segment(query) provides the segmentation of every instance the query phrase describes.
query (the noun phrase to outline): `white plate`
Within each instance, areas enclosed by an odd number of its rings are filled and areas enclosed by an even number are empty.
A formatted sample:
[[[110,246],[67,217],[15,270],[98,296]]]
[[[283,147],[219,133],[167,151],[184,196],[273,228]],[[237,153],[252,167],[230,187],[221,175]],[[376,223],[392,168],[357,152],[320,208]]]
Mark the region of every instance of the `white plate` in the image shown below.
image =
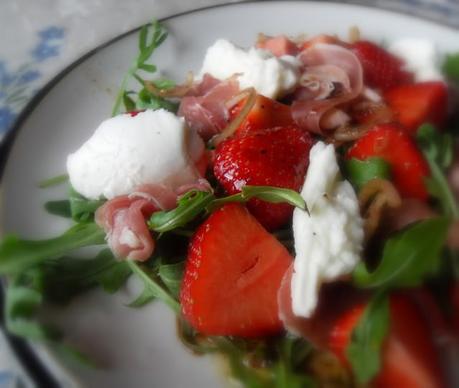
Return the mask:
[[[64,197],[63,189],[41,190],[35,185],[39,180],[65,172],[66,155],[77,148],[92,132],[99,122],[109,116],[119,83],[137,51],[137,33],[131,33],[98,50],[68,70],[39,98],[34,101],[20,122],[3,177],[2,224],[4,231],[17,233],[23,236],[41,238],[60,233],[66,226],[66,222],[45,213],[43,203],[47,200]],[[211,359],[191,356],[176,339],[174,317],[158,302],[136,311],[124,306],[134,295],[131,289],[110,297],[97,291],[80,298],[68,308],[58,313],[47,313],[52,318],[62,323],[70,340],[102,362],[105,367],[101,369],[86,369],[74,364],[59,365],[42,346],[34,347],[62,384],[79,383],[88,387],[216,387],[224,385],[224,379]],[[367,38],[379,41],[396,39],[403,36],[428,38],[434,40],[442,51],[459,50],[459,35],[457,31],[407,16],[356,6],[327,3],[301,2],[258,2],[211,8],[169,18],[164,23],[170,33],[169,37],[153,58],[166,75],[180,81],[189,70],[198,70],[206,48],[218,38],[223,37],[242,45],[252,45],[260,31],[267,34],[336,33],[345,38],[350,26],[357,25]]]

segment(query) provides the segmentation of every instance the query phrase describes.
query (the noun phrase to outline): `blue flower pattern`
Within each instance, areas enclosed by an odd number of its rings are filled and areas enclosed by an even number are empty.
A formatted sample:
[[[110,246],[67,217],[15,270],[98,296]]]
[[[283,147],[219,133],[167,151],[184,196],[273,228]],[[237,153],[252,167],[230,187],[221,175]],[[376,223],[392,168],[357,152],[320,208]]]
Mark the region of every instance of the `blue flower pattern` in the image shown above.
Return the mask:
[[[50,26],[37,32],[37,42],[34,48],[30,52],[31,60],[14,70],[9,69],[5,61],[0,60],[0,137],[4,135],[12,126],[17,116],[25,105],[36,92],[38,88],[37,82],[41,77],[40,65],[50,59],[59,56],[65,34],[65,30],[57,26]]]

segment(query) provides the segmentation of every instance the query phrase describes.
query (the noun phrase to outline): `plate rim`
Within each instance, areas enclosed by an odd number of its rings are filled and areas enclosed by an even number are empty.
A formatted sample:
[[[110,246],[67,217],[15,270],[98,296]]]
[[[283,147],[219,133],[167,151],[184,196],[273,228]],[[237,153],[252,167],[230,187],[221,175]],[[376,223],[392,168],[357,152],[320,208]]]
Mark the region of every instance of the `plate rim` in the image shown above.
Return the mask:
[[[5,169],[12,149],[18,134],[26,121],[40,103],[60,81],[81,64],[102,50],[125,38],[139,31],[144,25],[140,25],[110,39],[89,50],[67,65],[42,86],[21,111],[11,127],[0,142],[0,191],[3,183]],[[7,332],[4,313],[5,297],[5,278],[1,278],[0,283],[0,328],[8,344],[15,354],[22,368],[24,368],[29,378],[34,382],[50,388],[61,387],[57,379],[31,346],[30,342]],[[234,2],[210,5],[180,12],[158,19],[159,23],[192,14],[219,8],[241,6],[248,4],[265,3],[314,4],[319,5],[335,5],[396,15],[412,19],[459,34],[459,29],[447,24],[446,25],[422,15],[412,15],[407,11],[399,11],[378,6],[329,0],[322,1],[318,0],[242,0]]]

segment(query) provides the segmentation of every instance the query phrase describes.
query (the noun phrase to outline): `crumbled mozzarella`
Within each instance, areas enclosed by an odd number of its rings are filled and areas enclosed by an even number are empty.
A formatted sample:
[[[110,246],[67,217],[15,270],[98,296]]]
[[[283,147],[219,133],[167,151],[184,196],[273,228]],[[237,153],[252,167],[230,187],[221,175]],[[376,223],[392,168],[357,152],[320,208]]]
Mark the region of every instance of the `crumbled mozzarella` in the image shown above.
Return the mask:
[[[415,79],[417,81],[422,81],[443,80],[439,64],[439,56],[435,45],[431,40],[412,38],[404,38],[391,43],[388,48],[389,52],[401,58],[405,63],[405,69],[414,73]]]
[[[236,74],[241,90],[250,87],[254,87],[257,92],[267,97],[276,99],[293,90],[299,82],[299,68],[301,64],[294,56],[284,56],[277,58],[269,51],[252,47],[248,50],[245,50],[224,39],[219,39],[207,50],[203,64],[200,73],[200,77],[207,73],[218,79],[224,80]]]
[[[108,119],[101,123],[92,136],[74,153],[68,156],[67,163],[67,169],[72,186],[80,193],[86,197],[92,199],[103,197],[108,199],[133,192],[139,186],[145,184],[164,184],[174,188],[180,185],[194,182],[197,178],[195,163],[202,155],[204,151],[204,143],[197,134],[186,127],[184,120],[165,110],[161,110],[140,112],[133,117],[129,114],[124,114]]]
[[[351,273],[360,259],[364,235],[362,219],[360,215],[358,201],[355,193],[349,182],[341,179],[333,145],[326,145],[322,142],[317,142],[311,150],[310,155],[310,163],[303,188],[301,194],[306,202],[310,214],[296,207],[293,217],[293,229],[296,255],[294,263],[294,271],[291,282],[292,306],[295,316],[310,317],[314,311],[317,304],[318,294],[321,283],[334,280]]]

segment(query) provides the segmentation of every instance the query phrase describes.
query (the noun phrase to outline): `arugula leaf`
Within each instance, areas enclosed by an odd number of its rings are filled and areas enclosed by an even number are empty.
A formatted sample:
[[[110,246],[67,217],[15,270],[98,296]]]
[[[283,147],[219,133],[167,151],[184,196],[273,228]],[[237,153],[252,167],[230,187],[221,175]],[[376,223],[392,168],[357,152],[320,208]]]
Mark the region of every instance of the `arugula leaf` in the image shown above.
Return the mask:
[[[151,217],[148,223],[149,228],[160,233],[169,231],[181,227],[185,225],[199,215],[215,197],[212,193],[192,190],[179,199],[177,207],[170,211],[165,211],[155,212]]]
[[[105,200],[91,200],[84,197],[72,188],[71,187],[69,194],[69,201],[72,218],[77,222],[83,222],[92,221],[94,218],[94,213],[99,207],[105,203]]]
[[[353,158],[345,162],[345,169],[347,177],[356,188],[360,190],[366,183],[373,179],[379,178],[382,179],[390,179],[390,166],[384,159],[375,157],[364,160],[360,160]]]
[[[202,336],[182,319],[178,319],[178,331],[179,339],[196,354],[217,353],[225,354],[232,377],[240,381],[242,386],[250,388],[285,388],[316,387],[315,383],[305,370],[308,358],[312,355],[312,346],[305,339],[288,336],[275,337],[270,339],[254,340],[231,338],[219,336]]]
[[[312,347],[303,340],[288,336],[279,344],[279,359],[274,368],[274,386],[277,388],[293,388],[314,387],[315,385],[313,380],[305,374],[298,371],[306,362],[307,357],[310,355]]]
[[[135,104],[135,108],[138,110],[149,109],[157,110],[158,109],[164,109],[169,111],[173,113],[177,112],[179,105],[178,103],[170,101],[166,99],[156,95],[150,92],[144,87],[138,94],[138,98]]]
[[[372,299],[367,306],[352,333],[351,340],[346,349],[346,355],[352,367],[353,373],[358,383],[363,385],[369,382],[379,371],[381,367],[381,349],[389,329],[390,320],[389,305],[388,299],[386,294],[384,292],[376,294]]]
[[[70,179],[69,178],[68,174],[62,174],[42,181],[38,183],[38,187],[41,188],[47,188],[61,184],[66,182]]]
[[[176,83],[172,80],[164,78],[160,78],[162,79],[153,80],[151,81],[154,85],[156,88],[163,90],[171,89],[175,87],[176,85]]]
[[[66,218],[71,218],[72,214],[71,215],[70,201],[68,200],[59,200],[55,201],[50,201],[46,202],[44,206],[46,211],[51,214],[54,215],[60,216]]]
[[[143,71],[149,73],[154,73],[158,70],[155,65],[147,63],[155,51],[164,41],[167,37],[167,32],[158,21],[153,21],[148,25],[143,26],[140,32],[138,44],[139,48],[139,54],[135,59],[121,83],[120,88],[112,112],[112,117],[119,113],[121,104],[124,103],[127,112],[134,110],[134,106],[138,109],[147,109],[145,108],[157,109],[161,107],[175,112],[178,105],[158,96],[154,96],[144,89],[143,97],[139,96],[137,103],[129,96],[130,92],[126,91],[126,87],[128,82],[131,77],[139,81],[142,86],[144,86],[144,82],[140,76],[138,71]]]
[[[424,124],[417,130],[417,141],[429,165],[431,173],[431,177],[427,179],[427,188],[431,195],[437,199],[442,209],[444,215],[455,218],[459,218],[459,209],[444,173],[445,169],[450,166],[453,158],[453,141],[451,135],[438,132],[431,124]]]
[[[76,224],[63,234],[58,237],[42,240],[23,240],[14,235],[6,236],[0,244],[0,275],[12,275],[20,273],[31,267],[39,264],[45,261],[61,257],[65,255],[70,251],[87,246],[105,244],[105,232],[94,223],[89,223],[85,224]]]
[[[459,52],[457,53],[447,55],[442,66],[442,70],[445,75],[449,78],[457,82],[459,82]]]
[[[245,185],[240,193],[221,198],[216,198],[212,193],[193,190],[189,192],[179,199],[177,208],[170,211],[163,211],[154,213],[148,223],[150,229],[160,233],[170,231],[184,226],[205,211],[211,212],[227,203],[238,202],[244,203],[255,197],[273,203],[288,203],[302,209],[306,209],[306,205],[304,200],[298,192],[288,189],[266,186],[255,186]]]
[[[425,277],[437,269],[441,261],[441,253],[447,237],[450,221],[446,218],[435,218],[419,222],[401,232],[386,242],[384,247],[382,260],[374,271],[370,273],[362,261],[355,269],[353,275],[354,282],[360,287],[367,288],[373,288],[382,287],[386,288],[407,287],[413,287],[421,284]]]
[[[169,293],[165,284],[157,274],[155,271],[141,264],[128,260],[127,262],[132,271],[144,284],[144,289],[140,296],[129,305],[131,307],[141,307],[155,298],[158,298],[171,307],[174,312],[178,313],[180,310],[180,305],[176,298]]]
[[[86,259],[66,257],[60,259],[47,262],[41,267],[40,281],[42,285],[44,293],[48,299],[56,303],[65,304],[75,296],[84,292],[100,284],[107,292],[113,293],[117,291],[125,282],[131,273],[131,270],[126,262],[117,261],[109,249],[104,249],[93,259]]]
[[[123,104],[125,108],[126,112],[131,112],[136,110],[136,104],[134,100],[130,97],[129,98],[129,94],[133,94],[125,91],[123,94]]]
[[[18,336],[34,340],[41,340],[56,339],[61,335],[55,328],[41,323],[35,320],[35,316],[43,301],[43,297],[40,291],[36,289],[29,284],[30,280],[23,275],[12,278],[6,290],[5,305],[5,318],[7,330],[12,333]]]
[[[179,293],[184,271],[185,265],[185,261],[181,261],[181,262],[169,264],[161,264],[159,268],[159,276],[161,279],[171,292],[174,297],[178,298]]]
[[[227,203],[236,202],[245,202],[255,197],[268,202],[275,203],[287,203],[307,211],[306,204],[304,200],[299,193],[293,190],[268,186],[255,186],[247,185],[242,188],[240,193],[225,197],[216,199],[207,206],[207,211],[212,211],[221,206]]]

